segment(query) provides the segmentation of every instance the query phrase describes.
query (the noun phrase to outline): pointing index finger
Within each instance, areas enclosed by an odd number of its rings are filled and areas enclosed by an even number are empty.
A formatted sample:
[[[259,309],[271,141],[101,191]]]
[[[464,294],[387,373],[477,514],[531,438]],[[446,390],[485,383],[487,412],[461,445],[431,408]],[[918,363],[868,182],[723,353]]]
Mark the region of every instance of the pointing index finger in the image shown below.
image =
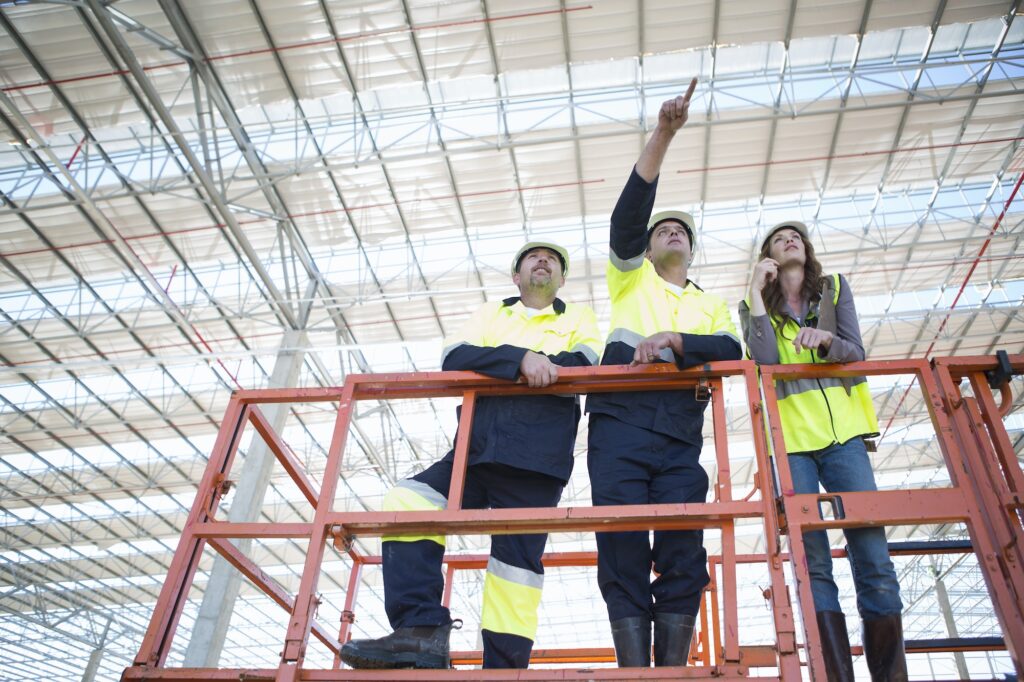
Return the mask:
[[[685,103],[689,103],[695,91],[697,84],[697,79],[695,76],[691,81],[684,97]]]

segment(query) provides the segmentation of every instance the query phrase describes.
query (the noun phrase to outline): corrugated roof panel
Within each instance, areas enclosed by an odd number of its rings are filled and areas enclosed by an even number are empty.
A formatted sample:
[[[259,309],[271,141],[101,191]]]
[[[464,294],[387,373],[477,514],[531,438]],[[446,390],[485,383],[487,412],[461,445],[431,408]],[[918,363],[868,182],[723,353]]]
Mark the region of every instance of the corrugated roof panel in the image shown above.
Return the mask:
[[[500,2],[488,2],[490,20],[489,25],[493,39],[498,72],[503,73],[540,69],[564,64],[566,59],[563,42],[562,11],[559,4],[548,0],[531,0],[527,2],[511,2],[505,0]],[[581,7],[580,12],[592,11],[588,8]]]
[[[825,0],[809,4],[799,4],[793,22],[793,39],[823,36],[849,36],[857,33],[865,8],[865,3],[851,2],[844,0]]]
[[[1007,3],[996,0],[955,0],[947,5],[942,17],[942,24],[948,23],[977,21],[987,18],[994,18],[1006,16],[1008,9]]]
[[[707,163],[715,170],[707,173],[707,191],[705,202],[724,202],[751,196],[756,196],[760,193],[764,169],[750,164],[764,162],[767,156],[769,124],[765,122],[736,123],[725,128],[712,128],[710,138],[710,150]],[[676,167],[700,168],[695,158],[691,157]],[[693,178],[700,174],[691,174],[687,177]]]
[[[638,53],[639,27],[639,18],[635,7],[625,3],[594,3],[589,9],[566,13],[568,36],[568,43],[570,51],[569,61],[573,63],[588,62],[602,62],[633,57]]]
[[[873,4],[868,22],[868,31],[883,31],[891,29],[899,29],[909,26],[930,26],[935,17],[940,3],[935,0],[909,0],[905,2],[893,3]]]
[[[481,14],[479,3],[446,3],[412,11],[414,26],[420,27],[413,33],[421,51],[427,80],[442,80],[492,74],[493,68],[485,23]]]
[[[698,0],[682,3],[671,0],[653,0],[644,2],[644,31],[640,49],[646,54],[668,53],[711,45],[713,38],[715,3],[711,0]],[[718,43],[724,43],[720,29]]]
[[[782,196],[805,192],[813,194],[819,190],[825,175],[825,170],[829,164],[830,148],[837,116],[817,116],[803,121],[780,119],[777,124],[772,158],[768,161],[766,194]]]
[[[505,226],[523,222],[521,188],[516,185],[512,168],[513,164],[511,154],[505,150],[454,158],[452,163],[461,200],[469,227],[473,230],[484,230],[497,225]]]
[[[769,0],[754,4],[739,4],[723,5],[720,17],[718,43],[738,45],[765,42],[784,41],[786,37],[787,27],[791,7],[795,7],[797,3],[784,0]]]
[[[865,186],[865,177],[878,177],[886,161],[886,154],[892,148],[901,111],[898,107],[864,111],[852,111],[844,114],[835,149],[836,158],[833,162],[828,191],[837,192]],[[900,102],[904,98],[895,95],[884,98],[886,102]],[[871,155],[860,155],[868,151]]]

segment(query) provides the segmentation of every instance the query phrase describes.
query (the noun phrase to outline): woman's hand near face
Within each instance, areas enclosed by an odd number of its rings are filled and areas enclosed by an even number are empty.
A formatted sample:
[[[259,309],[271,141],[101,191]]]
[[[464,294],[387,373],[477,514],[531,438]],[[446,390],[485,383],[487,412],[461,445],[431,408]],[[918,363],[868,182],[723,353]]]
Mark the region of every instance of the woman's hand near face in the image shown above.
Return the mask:
[[[761,292],[769,282],[775,280],[778,275],[778,262],[770,258],[765,258],[756,264],[752,274],[751,285],[751,290]]]

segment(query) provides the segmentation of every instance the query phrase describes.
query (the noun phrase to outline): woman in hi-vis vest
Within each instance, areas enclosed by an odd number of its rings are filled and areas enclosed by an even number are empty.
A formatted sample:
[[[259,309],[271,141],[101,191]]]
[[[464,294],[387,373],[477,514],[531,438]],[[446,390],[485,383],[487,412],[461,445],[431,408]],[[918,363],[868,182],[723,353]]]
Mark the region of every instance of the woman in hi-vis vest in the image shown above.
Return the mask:
[[[865,356],[852,293],[846,279],[839,275],[823,275],[804,223],[788,221],[771,228],[761,246],[759,261],[754,269],[747,300],[740,303],[740,315],[749,355],[759,364],[860,362]],[[795,493],[819,493],[819,482],[829,493],[877,490],[864,439],[878,435],[877,419],[865,377],[776,380],[779,412]],[[898,582],[890,557],[883,527],[844,529],[856,590],[858,610],[863,622],[863,646],[872,681],[907,680]],[[829,681],[854,680],[848,633],[832,572],[830,544],[825,530],[803,533],[812,593]]]

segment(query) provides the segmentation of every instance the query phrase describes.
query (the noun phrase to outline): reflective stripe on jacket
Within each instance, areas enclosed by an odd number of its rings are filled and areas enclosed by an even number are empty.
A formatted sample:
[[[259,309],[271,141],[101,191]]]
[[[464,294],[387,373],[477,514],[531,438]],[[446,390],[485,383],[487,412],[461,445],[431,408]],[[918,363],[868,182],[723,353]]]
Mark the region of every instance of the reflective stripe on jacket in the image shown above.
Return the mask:
[[[775,380],[779,413],[787,452],[792,453],[820,450],[834,443],[844,443],[856,436],[872,437],[878,435],[877,418],[866,378],[861,376],[845,382],[838,378]],[[804,349],[798,354],[792,342],[801,327],[796,321],[788,318],[784,326],[779,316],[772,316],[771,321],[774,329],[780,364],[822,363],[819,349]],[[834,281],[832,304],[838,303],[842,281],[837,273],[830,276]],[[811,306],[803,325],[813,327],[818,323],[817,311]]]

